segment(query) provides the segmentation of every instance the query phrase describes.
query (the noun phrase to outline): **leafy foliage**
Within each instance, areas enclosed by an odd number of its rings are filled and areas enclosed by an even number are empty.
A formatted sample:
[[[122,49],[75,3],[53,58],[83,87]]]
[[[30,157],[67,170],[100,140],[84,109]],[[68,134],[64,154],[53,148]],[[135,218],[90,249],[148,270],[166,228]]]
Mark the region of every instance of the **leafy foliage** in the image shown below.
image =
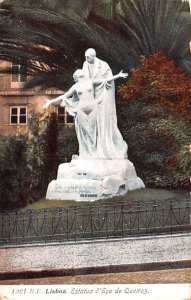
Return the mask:
[[[58,147],[58,153],[59,161],[62,162],[67,162],[71,161],[72,155],[78,155],[78,151],[79,147],[76,135],[75,129],[72,125],[72,127],[68,127],[61,125],[59,128]]]
[[[191,59],[188,50],[188,42],[190,39],[190,26],[186,20],[181,17],[182,11],[184,4],[179,1],[170,0],[166,1],[162,0],[107,0],[51,1],[40,1],[38,5],[36,1],[32,5],[31,1],[20,1],[26,5],[13,5],[14,1],[10,1],[4,3],[0,12],[0,29],[1,33],[0,46],[1,59],[19,62],[17,61],[27,60],[28,64],[28,71],[32,80],[27,83],[26,88],[30,88],[38,85],[41,89],[53,86],[59,88],[64,88],[71,84],[72,72],[82,64],[84,52],[88,47],[92,47],[96,48],[99,57],[106,59],[114,71],[121,69],[128,71],[132,68],[140,64],[140,55],[150,55],[157,49],[161,49],[166,55],[170,57],[187,72],[191,75]]]
[[[158,187],[178,188],[182,187],[189,188],[189,182],[191,163],[189,150],[191,138],[190,126],[191,124],[190,112],[191,84],[190,78],[184,74],[180,68],[176,67],[173,61],[169,59],[160,52],[157,52],[151,56],[146,58],[142,58],[142,66],[134,71],[130,80],[125,84],[120,87],[118,93],[126,102],[127,107],[123,107],[119,108],[119,116],[120,126],[124,136],[127,140],[130,149],[129,154],[135,164],[138,171],[141,175],[147,185]]]
[[[16,136],[18,137],[12,136],[14,137],[4,138],[1,141],[0,164],[0,200],[1,198],[0,205],[0,209],[5,209],[9,204],[11,208],[15,208],[21,204],[21,185],[22,181],[26,181],[25,180],[26,171],[25,173],[26,153],[26,137],[20,136]],[[9,199],[12,199],[11,203],[9,203]]]
[[[57,170],[58,162],[57,155],[58,135],[57,120],[54,114],[49,118],[44,118],[42,114],[38,113],[32,113],[32,114],[29,126],[29,131],[27,147],[27,167],[29,171],[30,177],[30,189],[37,189],[43,193],[46,189],[48,182],[53,179]]]
[[[142,66],[139,68],[133,71],[133,75],[128,82],[128,84],[122,85],[119,90],[119,94],[126,100],[131,101],[138,99],[144,99],[158,106],[162,106],[163,107],[170,112],[183,116],[190,121],[191,119],[190,110],[191,112],[191,79],[179,68],[175,65],[174,61],[165,56],[162,52],[158,51],[156,53],[146,58],[142,56]]]
[[[0,175],[0,196],[1,200],[0,205],[0,210],[7,210],[24,206],[28,203],[38,200],[44,195],[48,184],[56,175],[58,165],[57,148],[58,133],[57,122],[54,115],[53,117],[44,119],[42,115],[33,112],[29,125],[29,136],[20,136],[4,137],[1,144],[0,165],[1,172]]]

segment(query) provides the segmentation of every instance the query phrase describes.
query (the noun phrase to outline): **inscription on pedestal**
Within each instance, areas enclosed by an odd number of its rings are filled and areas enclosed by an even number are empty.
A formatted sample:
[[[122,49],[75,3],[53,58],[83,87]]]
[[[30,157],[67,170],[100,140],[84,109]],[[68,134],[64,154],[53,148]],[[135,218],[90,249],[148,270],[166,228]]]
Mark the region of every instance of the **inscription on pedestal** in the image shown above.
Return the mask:
[[[95,194],[80,194],[80,197],[84,198],[83,197],[87,198],[88,197],[94,197],[95,198],[99,195]]]
[[[98,198],[101,190],[101,182],[100,182],[93,180],[79,180],[81,181],[75,180],[69,180],[69,182],[66,178],[66,180],[55,180],[50,183],[47,193],[47,198],[50,199],[62,199],[69,200],[74,199],[83,201],[89,199],[90,201],[95,200]]]
[[[52,199],[65,200],[88,201],[93,201],[110,197],[117,195],[122,195],[128,191],[144,187],[144,184],[140,178],[136,174],[135,169],[133,165],[130,161],[126,160],[118,160],[114,161],[110,160],[93,160],[87,161],[79,160],[75,160],[70,163],[62,164],[59,168],[58,174],[58,178],[50,183],[47,192],[46,198],[50,200]]]

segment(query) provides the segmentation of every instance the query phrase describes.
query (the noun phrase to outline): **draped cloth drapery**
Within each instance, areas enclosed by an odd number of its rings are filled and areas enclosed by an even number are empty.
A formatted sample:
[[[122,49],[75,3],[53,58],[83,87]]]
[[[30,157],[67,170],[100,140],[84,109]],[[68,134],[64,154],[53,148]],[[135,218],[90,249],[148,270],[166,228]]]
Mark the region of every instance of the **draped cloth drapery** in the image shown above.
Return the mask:
[[[88,158],[97,159],[127,159],[127,145],[122,136],[118,128],[117,123],[115,100],[115,89],[114,82],[112,81],[108,83],[107,82],[94,86],[94,97],[95,105],[93,110],[90,114],[85,114],[78,104],[79,104],[80,99],[76,100],[72,99],[67,100],[65,104],[66,106],[66,110],[71,114],[75,115],[75,125],[79,146],[79,157],[84,159]],[[92,80],[92,84],[94,79],[104,79],[112,76],[111,70],[108,64],[100,59],[96,58],[93,71],[89,69],[89,64],[85,61],[83,66],[83,70],[85,78],[88,81]]]
[[[123,159],[127,158],[127,144],[123,139],[121,134],[117,126],[117,120],[115,112],[114,100],[112,95],[111,90],[106,88],[106,84],[103,87],[102,93],[99,97],[94,109],[89,115],[84,114],[83,111],[77,109],[75,120],[76,131],[79,143],[79,154],[80,158],[107,159]]]

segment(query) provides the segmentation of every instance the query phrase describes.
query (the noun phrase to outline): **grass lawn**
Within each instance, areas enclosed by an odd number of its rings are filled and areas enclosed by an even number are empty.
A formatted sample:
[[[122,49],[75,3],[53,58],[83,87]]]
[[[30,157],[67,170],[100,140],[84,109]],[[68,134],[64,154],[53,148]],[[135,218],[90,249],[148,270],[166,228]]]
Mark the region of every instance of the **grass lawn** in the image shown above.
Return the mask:
[[[114,197],[110,199],[99,200],[92,202],[91,203],[93,205],[117,204],[123,201],[128,202],[138,201],[149,202],[155,200],[163,203],[165,200],[170,199],[182,200],[191,199],[191,196],[189,191],[181,190],[168,190],[164,189],[144,188],[146,189],[141,189],[133,191],[128,192],[127,195]],[[69,201],[57,200],[49,200],[43,199],[39,201],[29,205],[28,206],[24,208],[24,210],[29,209],[53,208],[64,206],[68,206],[72,205],[81,206],[79,207],[89,204],[90,202],[85,201],[87,202],[79,201],[81,202],[68,200]]]

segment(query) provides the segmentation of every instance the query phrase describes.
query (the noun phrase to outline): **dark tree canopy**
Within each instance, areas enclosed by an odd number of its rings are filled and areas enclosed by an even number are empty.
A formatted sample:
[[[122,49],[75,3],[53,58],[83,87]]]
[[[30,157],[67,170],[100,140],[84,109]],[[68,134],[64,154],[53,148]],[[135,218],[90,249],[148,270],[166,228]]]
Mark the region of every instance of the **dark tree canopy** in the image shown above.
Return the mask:
[[[190,25],[187,19],[182,17],[182,12],[185,8],[185,4],[180,1],[168,0],[93,0],[64,1],[58,0],[54,1],[46,0],[37,1],[27,0],[5,0],[0,13],[0,29],[1,33],[0,44],[0,59],[17,62],[28,61],[28,72],[32,79],[26,84],[25,89],[37,86],[44,88],[52,87],[63,88],[71,84],[72,75],[76,68],[81,67],[84,57],[84,51],[89,47],[95,47],[99,57],[108,61],[115,73],[121,69],[129,71],[139,65],[141,55],[151,55],[156,49],[160,49],[167,56],[171,58],[189,74],[191,74],[191,60],[188,47],[188,43],[190,39]]]

